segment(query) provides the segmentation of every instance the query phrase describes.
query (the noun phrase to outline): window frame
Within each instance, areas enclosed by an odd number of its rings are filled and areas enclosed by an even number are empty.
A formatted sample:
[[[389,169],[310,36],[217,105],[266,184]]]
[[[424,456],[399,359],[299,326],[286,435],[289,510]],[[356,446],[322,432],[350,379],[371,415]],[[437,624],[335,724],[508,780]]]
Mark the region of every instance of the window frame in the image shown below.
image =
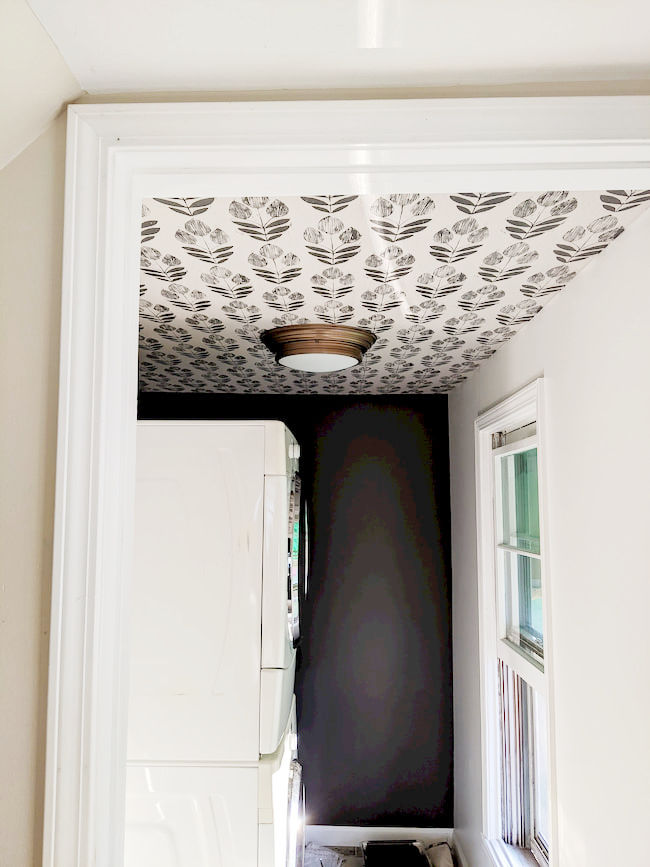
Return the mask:
[[[557,826],[553,683],[553,660],[551,619],[552,595],[548,565],[549,552],[546,513],[546,449],[543,378],[538,378],[514,394],[480,414],[475,423],[477,533],[477,570],[479,613],[483,837],[494,862],[502,867],[536,862],[531,851],[538,858],[543,856],[543,849],[535,839],[534,775],[534,759],[531,754],[531,850],[516,849],[504,843],[501,837],[501,795],[498,681],[497,660],[501,659],[522,677],[531,688],[542,695],[546,703],[548,719],[547,732],[549,815],[548,866],[557,866]],[[544,636],[544,664],[543,671],[500,637],[497,592],[497,558],[495,459],[502,454],[520,451],[529,437],[494,450],[493,434],[525,427],[534,422],[536,426],[535,440],[537,449],[543,632]]]

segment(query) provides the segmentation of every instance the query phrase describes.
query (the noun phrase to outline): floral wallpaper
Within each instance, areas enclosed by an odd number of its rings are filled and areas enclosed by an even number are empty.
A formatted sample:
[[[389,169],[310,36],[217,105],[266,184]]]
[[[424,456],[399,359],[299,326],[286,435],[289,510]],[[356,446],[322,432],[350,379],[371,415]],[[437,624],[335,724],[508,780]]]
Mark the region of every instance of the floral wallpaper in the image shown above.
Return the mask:
[[[157,198],[144,200],[142,222],[139,377],[141,390],[150,392],[327,393],[442,393],[453,388],[543,309],[650,204],[650,191],[611,190],[602,192],[475,192],[454,194],[403,193],[386,195],[243,196],[239,198]],[[303,322],[347,324],[369,328],[379,337],[358,368],[330,375],[298,373],[279,366],[258,338],[262,329]]]

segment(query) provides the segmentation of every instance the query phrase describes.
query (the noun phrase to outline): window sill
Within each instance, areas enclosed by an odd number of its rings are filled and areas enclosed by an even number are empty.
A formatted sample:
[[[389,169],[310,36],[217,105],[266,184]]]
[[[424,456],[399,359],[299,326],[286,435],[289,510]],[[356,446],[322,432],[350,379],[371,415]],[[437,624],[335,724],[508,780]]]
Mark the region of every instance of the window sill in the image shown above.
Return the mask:
[[[484,838],[485,845],[496,867],[539,867],[538,863],[530,851],[509,845],[500,840],[492,840]]]

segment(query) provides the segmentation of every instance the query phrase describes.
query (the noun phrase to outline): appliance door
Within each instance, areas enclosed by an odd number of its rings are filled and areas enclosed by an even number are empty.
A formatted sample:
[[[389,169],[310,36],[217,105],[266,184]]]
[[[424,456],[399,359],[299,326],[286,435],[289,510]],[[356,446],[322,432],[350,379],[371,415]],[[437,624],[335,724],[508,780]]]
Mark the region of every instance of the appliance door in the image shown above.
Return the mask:
[[[300,589],[301,577],[304,573],[304,546],[303,542],[301,520],[303,512],[302,483],[299,473],[295,472],[291,477],[289,490],[288,529],[288,626],[294,648],[300,641]]]
[[[300,635],[300,620],[301,584],[304,573],[304,548],[302,526],[303,485],[299,472],[299,447],[291,435],[283,428],[289,439],[283,467],[286,472],[280,474],[266,473],[264,484],[264,538],[262,608],[262,668],[286,669],[291,665]],[[277,459],[271,467],[278,470]]]
[[[309,501],[307,497],[303,495],[302,516],[301,541],[302,547],[300,561],[301,569],[300,578],[301,596],[303,603],[308,595],[311,545],[311,515]]]
[[[264,545],[262,591],[262,644],[261,667],[265,669],[287,669],[292,665],[295,655],[293,643],[293,622],[298,612],[291,607],[292,550],[288,546],[293,543],[288,528],[293,532],[292,508],[291,495],[293,476],[282,475],[274,476],[266,475],[264,483]]]
[[[283,738],[275,753],[261,758],[259,763],[258,830],[259,852],[259,867],[303,867],[304,859],[304,792],[302,782],[302,768],[296,760],[297,745],[295,703],[293,703]]]
[[[190,766],[157,764],[150,766],[127,766],[126,789],[124,867],[258,867],[258,851],[256,833],[258,818],[258,773],[255,767]]]
[[[302,781],[302,768],[298,761],[292,760],[290,767],[288,797],[287,844],[287,852],[286,867],[303,867],[304,861],[305,840],[304,836],[305,822],[305,802],[304,787]]]

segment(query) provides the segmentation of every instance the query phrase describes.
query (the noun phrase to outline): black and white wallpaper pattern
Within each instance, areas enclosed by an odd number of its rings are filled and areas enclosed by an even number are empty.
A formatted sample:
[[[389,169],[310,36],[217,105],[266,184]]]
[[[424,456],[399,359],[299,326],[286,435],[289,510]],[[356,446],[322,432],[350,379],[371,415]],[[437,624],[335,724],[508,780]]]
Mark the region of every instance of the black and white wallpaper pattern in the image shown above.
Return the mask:
[[[464,379],[553,299],[650,204],[650,191],[611,190],[602,192],[501,192],[444,194],[411,193],[384,195],[243,196],[239,198],[157,198],[144,200],[142,222],[139,377],[141,390],[152,392],[319,393],[383,394],[447,392]],[[359,367],[329,375],[298,373],[279,367],[258,338],[261,330],[304,321],[357,325],[373,330],[379,338]]]

